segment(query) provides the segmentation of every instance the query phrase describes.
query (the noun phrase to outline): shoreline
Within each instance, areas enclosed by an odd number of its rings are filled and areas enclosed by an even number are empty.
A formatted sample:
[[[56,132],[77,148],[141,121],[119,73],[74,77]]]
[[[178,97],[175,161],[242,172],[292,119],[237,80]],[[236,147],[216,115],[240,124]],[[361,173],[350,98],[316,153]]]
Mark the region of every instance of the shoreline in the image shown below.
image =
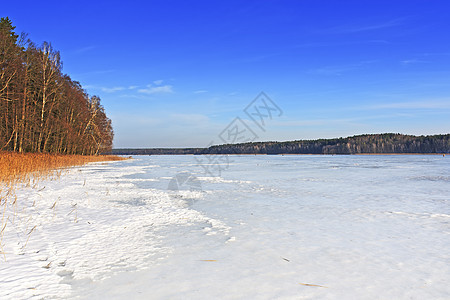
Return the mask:
[[[23,153],[4,151],[0,153],[0,183],[6,186],[12,187],[19,182],[23,183],[35,180],[43,179],[55,174],[67,168],[84,165],[91,162],[103,162],[121,160],[126,160],[127,158],[115,155],[87,155],[44,153]],[[4,190],[0,187],[0,194]]]
[[[303,156],[351,156],[351,155],[364,156],[393,155],[438,155],[443,156],[450,155],[450,153],[356,153],[346,154],[342,153],[336,154],[326,154],[304,153],[287,153],[267,154],[263,153],[263,154],[259,153],[255,154],[251,153],[252,154],[246,153],[226,153],[220,154],[222,153],[212,154],[193,154],[189,153],[187,154],[114,154],[112,155],[127,156],[220,156],[227,155],[240,156],[238,155],[247,156],[264,156],[262,155],[271,156],[296,156],[294,155]]]

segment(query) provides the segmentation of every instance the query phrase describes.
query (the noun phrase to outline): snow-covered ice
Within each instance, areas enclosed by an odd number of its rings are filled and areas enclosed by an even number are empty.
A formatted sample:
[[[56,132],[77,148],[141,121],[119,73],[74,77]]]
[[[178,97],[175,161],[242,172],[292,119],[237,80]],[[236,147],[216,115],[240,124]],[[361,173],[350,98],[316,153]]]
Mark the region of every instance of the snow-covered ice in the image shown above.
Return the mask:
[[[95,163],[71,169],[58,180],[41,182],[35,187],[22,187],[17,191],[18,201],[4,214],[9,217],[2,244],[4,254],[0,262],[0,299],[47,298],[106,299],[415,299],[450,299],[450,161],[448,157],[400,155],[366,156],[250,156],[230,156],[230,164],[218,178],[205,173],[192,156],[138,156],[131,160],[106,163]],[[189,174],[197,186],[181,185],[178,190],[168,187],[177,174]]]

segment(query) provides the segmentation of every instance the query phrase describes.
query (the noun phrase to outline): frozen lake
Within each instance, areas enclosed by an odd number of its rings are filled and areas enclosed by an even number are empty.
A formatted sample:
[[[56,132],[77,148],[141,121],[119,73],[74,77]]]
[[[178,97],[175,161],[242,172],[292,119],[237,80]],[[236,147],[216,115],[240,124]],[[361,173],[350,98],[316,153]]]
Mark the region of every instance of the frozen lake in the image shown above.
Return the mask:
[[[99,163],[73,169],[59,180],[40,183],[38,187],[19,190],[14,222],[8,224],[3,243],[7,261],[0,262],[0,299],[41,297],[94,299],[344,299],[450,299],[450,158],[441,156],[383,155],[379,156],[238,156],[220,157],[221,169],[219,177],[215,157],[173,156],[137,156],[132,160],[108,163]],[[205,174],[205,170],[216,170],[212,174]],[[200,166],[196,159],[204,159]]]

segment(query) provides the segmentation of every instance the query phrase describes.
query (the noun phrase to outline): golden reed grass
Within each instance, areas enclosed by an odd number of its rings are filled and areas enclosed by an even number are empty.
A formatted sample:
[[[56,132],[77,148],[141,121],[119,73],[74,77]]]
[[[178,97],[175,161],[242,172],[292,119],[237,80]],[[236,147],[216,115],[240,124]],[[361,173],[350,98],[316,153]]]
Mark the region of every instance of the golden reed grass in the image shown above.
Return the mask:
[[[83,165],[90,162],[109,161],[123,160],[126,158],[110,155],[85,156],[81,155],[68,155],[46,154],[28,153],[22,154],[11,152],[0,152],[0,189],[4,186],[10,187],[18,183],[28,183],[31,179],[35,180],[44,179],[54,174],[56,170],[60,170],[69,167]]]
[[[68,155],[46,154],[29,153],[23,154],[12,152],[0,152],[0,206],[1,210],[0,235],[0,254],[3,253],[2,241],[8,217],[5,215],[7,206],[16,204],[17,198],[15,192],[17,185],[22,184],[35,186],[41,180],[57,178],[61,175],[61,171],[73,166],[80,166],[90,162],[109,161],[126,160],[122,157],[109,155],[86,156],[80,155]]]

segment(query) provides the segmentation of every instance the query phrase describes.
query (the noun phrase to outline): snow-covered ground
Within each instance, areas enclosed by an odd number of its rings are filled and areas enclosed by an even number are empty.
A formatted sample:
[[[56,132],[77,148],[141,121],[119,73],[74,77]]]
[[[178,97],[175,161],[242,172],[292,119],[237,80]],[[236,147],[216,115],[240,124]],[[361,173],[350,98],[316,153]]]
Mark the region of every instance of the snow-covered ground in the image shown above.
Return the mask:
[[[107,163],[96,163],[72,169],[58,180],[41,182],[36,187],[20,187],[14,212],[5,212],[9,218],[2,243],[3,253],[0,263],[0,299],[46,298],[111,299],[450,299],[450,158],[439,156],[397,156],[231,156],[229,165],[218,178],[208,175],[192,156],[140,156],[131,160]]]

